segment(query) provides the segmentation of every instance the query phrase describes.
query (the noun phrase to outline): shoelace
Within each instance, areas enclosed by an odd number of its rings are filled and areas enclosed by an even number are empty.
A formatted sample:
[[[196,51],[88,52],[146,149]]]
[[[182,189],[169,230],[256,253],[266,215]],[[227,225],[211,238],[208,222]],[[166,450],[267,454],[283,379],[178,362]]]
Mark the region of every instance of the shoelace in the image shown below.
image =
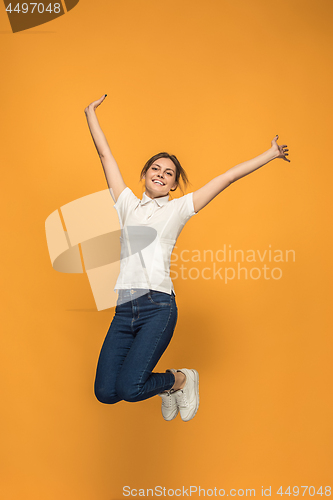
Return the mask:
[[[166,407],[167,408],[171,408],[172,404],[172,400],[171,393],[169,392],[167,392],[161,396],[162,398],[162,406]]]
[[[187,402],[186,393],[182,391],[184,390],[179,390],[176,395],[177,401],[178,406],[183,408],[187,408],[189,405],[188,400]]]

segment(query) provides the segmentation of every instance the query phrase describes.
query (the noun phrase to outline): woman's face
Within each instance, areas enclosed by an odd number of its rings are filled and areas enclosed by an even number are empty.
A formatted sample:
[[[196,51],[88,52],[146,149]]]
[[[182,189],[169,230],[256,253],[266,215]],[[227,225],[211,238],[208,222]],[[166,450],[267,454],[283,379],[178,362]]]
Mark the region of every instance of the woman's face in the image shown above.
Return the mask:
[[[149,197],[153,198],[157,197],[166,196],[171,189],[175,189],[177,185],[176,180],[176,167],[172,161],[168,158],[159,158],[150,166],[146,173],[144,177],[145,179],[146,193]]]

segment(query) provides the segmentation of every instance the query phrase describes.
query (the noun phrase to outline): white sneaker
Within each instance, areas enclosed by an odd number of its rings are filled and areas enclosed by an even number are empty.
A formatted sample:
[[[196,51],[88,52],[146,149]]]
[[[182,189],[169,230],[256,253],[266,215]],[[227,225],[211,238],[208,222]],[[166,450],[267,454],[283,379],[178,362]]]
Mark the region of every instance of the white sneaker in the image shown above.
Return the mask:
[[[197,371],[193,369],[182,369],[177,371],[183,372],[186,377],[186,382],[184,387],[174,392],[174,395],[176,399],[177,405],[179,409],[181,417],[183,421],[188,421],[192,419],[195,415],[198,409],[199,405],[199,375]]]
[[[162,413],[163,417],[166,421],[170,421],[174,419],[177,415],[179,411],[176,400],[174,391],[170,389],[168,392],[159,393],[158,395],[162,398]],[[168,369],[167,372],[171,372],[176,373],[177,370],[173,369]]]

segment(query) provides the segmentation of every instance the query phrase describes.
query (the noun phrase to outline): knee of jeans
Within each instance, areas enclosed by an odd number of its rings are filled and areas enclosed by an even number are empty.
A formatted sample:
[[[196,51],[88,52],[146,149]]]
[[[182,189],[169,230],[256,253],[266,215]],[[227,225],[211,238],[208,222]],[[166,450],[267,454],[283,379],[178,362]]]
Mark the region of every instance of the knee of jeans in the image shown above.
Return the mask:
[[[123,380],[120,377],[117,381],[116,386],[116,390],[119,397],[123,400],[127,402],[136,402],[141,390],[139,386],[136,384],[125,384]]]
[[[95,384],[94,391],[96,397],[99,402],[106,404],[114,404],[120,401],[122,399],[117,395],[119,394],[112,394],[107,388],[103,386],[99,386]]]

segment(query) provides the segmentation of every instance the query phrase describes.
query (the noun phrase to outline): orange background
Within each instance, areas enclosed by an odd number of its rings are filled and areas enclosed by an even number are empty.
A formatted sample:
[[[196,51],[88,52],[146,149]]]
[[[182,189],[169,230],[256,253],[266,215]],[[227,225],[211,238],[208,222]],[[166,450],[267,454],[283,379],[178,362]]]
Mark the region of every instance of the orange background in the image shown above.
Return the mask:
[[[271,485],[273,499],[280,486],[332,486],[332,385],[331,260],[332,26],[332,1],[226,1],[152,0],[82,1],[69,13],[45,25],[12,35],[4,7],[1,11],[2,78],[1,83],[2,269],[1,402],[1,497],[6,500],[21,499],[107,500],[124,498],[122,488],[186,487],[256,489],[256,496]],[[189,221],[178,240],[176,249],[218,250],[222,248],[295,251],[295,262],[265,264],[283,269],[282,279],[235,279],[226,283],[218,279],[174,280],[179,317],[173,339],[156,369],[195,367],[200,375],[200,409],[192,422],[162,420],[159,396],[139,403],[100,404],[92,393],[98,354],[115,310],[97,311],[86,275],[57,273],[51,266],[45,238],[45,221],[50,213],[75,199],[108,188],[86,121],[83,108],[107,92],[108,96],[96,113],[127,185],[141,198],[140,170],[149,157],[163,150],[176,155],[190,177],[190,193],[234,165],[267,151],[275,134],[280,134],[280,144],[288,144],[291,164],[277,159],[229,187]],[[249,269],[264,266],[260,263],[242,263]],[[208,263],[192,264],[202,270]]]

